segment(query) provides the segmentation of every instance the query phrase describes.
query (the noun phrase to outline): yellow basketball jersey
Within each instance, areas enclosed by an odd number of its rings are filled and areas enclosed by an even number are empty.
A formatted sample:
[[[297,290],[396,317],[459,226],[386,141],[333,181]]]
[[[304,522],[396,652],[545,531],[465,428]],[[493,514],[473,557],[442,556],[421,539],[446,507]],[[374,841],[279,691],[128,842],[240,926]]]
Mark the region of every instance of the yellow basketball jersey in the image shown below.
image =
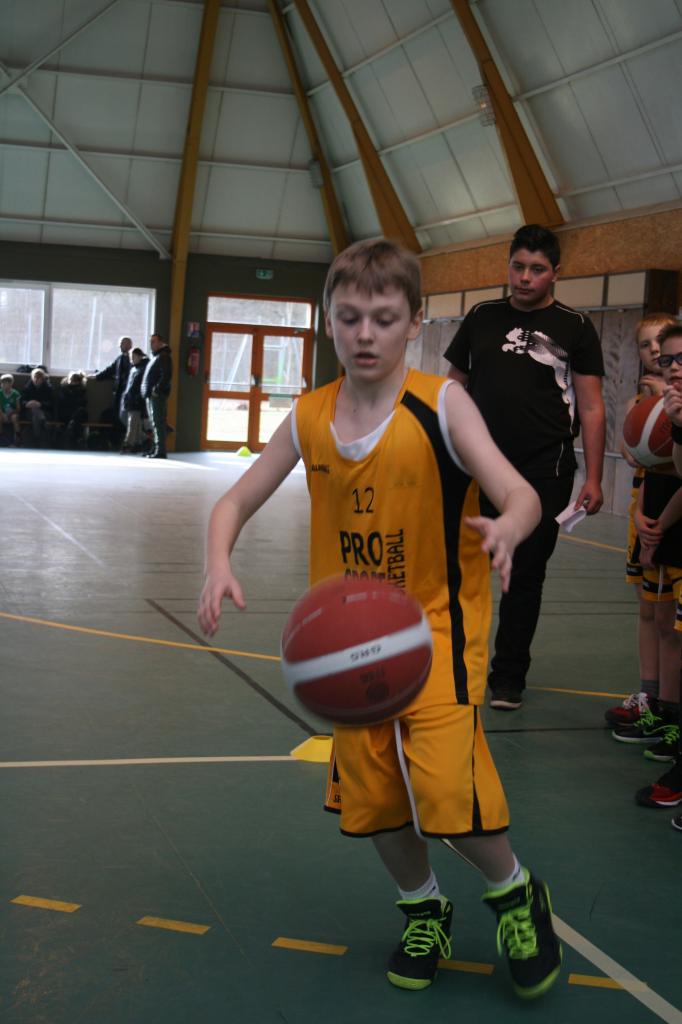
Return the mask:
[[[331,427],[342,378],[299,399],[296,408],[296,431],[311,498],[310,579],[312,584],[339,573],[352,577],[379,577],[410,592],[423,606],[431,624],[434,642],[433,666],[428,681],[413,707],[455,703],[482,704],[486,678],[491,610],[489,558],[481,549],[481,537],[463,524],[464,516],[479,515],[479,486],[457,465],[439,422],[439,395],[448,384],[441,378],[410,369],[387,428],[373,446],[356,461],[340,453]]]

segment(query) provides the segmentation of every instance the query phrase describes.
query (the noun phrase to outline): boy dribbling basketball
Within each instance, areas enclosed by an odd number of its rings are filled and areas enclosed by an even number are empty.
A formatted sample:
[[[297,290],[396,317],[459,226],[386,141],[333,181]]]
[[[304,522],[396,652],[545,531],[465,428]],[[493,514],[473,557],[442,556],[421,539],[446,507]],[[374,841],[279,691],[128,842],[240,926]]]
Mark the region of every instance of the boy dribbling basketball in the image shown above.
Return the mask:
[[[303,458],[311,500],[310,583],[336,574],[392,576],[422,603],[433,631],[433,666],[423,690],[398,719],[372,726],[335,728],[335,755],[330,766],[327,807],[340,813],[343,834],[369,837],[398,888],[405,927],[389,962],[387,976],[395,986],[413,990],[427,987],[435,977],[439,956],[449,958],[452,905],[441,893],[429,862],[426,838],[440,838],[482,872],[488,886],[483,898],[498,917],[498,945],[506,951],[515,991],[528,999],[543,994],[558,976],[562,950],[552,928],[548,888],[518,863],[507,838],[508,812],[504,794],[482,730],[479,711],[484,695],[491,614],[490,560],[507,588],[514,549],[540,521],[539,498],[495,446],[475,405],[457,382],[406,369],[405,344],[416,337],[421,327],[421,281],[416,257],[384,240],[353,245],[333,261],[324,290],[326,326],[346,375],[300,399],[259,458],[215,506],[209,523],[206,576],[197,614],[207,636],[216,633],[223,596],[244,609],[243,589],[231,570],[230,554],[243,525]],[[495,521],[479,515],[478,481],[501,513]],[[358,537],[353,545],[339,543],[349,533]],[[365,555],[370,548],[383,554],[373,560]],[[401,559],[399,576],[389,557]]]

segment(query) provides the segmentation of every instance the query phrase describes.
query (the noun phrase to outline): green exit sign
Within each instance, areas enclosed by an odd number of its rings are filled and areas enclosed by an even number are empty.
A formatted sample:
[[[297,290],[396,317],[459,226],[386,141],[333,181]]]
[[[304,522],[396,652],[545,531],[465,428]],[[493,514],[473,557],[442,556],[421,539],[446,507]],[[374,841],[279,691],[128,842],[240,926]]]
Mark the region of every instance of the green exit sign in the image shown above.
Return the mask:
[[[256,269],[256,278],[260,280],[272,280],[274,277],[274,270],[270,269]]]

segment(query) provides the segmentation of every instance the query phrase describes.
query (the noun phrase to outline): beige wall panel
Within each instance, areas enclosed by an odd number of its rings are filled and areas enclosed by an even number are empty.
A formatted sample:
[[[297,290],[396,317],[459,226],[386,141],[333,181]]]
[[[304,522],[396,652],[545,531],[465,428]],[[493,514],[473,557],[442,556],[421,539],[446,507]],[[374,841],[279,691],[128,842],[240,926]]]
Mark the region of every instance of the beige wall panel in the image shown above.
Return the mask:
[[[587,278],[559,278],[555,287],[555,297],[558,301],[574,308],[591,309],[603,306],[603,299],[604,277],[600,275]]]
[[[562,274],[570,277],[634,271],[644,268],[682,270],[682,208],[576,228],[562,228],[558,232],[562,247]],[[424,294],[495,286],[507,280],[509,239],[499,243],[424,255],[421,259]]]
[[[428,297],[427,314],[429,318],[446,317],[459,317],[462,313],[462,293],[460,292],[431,295]]]
[[[612,275],[609,279],[607,289],[607,305],[611,306],[632,305],[636,304],[643,305],[645,299],[646,277],[645,270],[637,273]]]
[[[491,288],[470,290],[464,296],[464,304],[463,311],[465,314],[476,304],[485,301],[499,299],[503,297],[503,287],[500,286]]]

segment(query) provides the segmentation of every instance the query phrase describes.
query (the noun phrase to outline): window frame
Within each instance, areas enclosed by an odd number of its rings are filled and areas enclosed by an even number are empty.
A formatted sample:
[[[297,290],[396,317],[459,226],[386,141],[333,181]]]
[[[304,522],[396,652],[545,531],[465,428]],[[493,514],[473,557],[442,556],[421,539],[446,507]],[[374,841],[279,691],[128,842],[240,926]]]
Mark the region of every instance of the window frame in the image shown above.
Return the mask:
[[[70,366],[53,366],[51,361],[52,357],[53,295],[55,289],[79,291],[141,293],[151,297],[145,340],[155,331],[155,323],[157,292],[155,288],[124,285],[117,285],[54,281],[23,280],[0,278],[0,289],[32,289],[44,292],[43,321],[43,331],[40,362],[47,366],[49,374],[53,376],[62,376],[75,368]],[[15,363],[0,362],[0,371],[16,373]],[[88,372],[94,371],[98,367],[78,367]]]

